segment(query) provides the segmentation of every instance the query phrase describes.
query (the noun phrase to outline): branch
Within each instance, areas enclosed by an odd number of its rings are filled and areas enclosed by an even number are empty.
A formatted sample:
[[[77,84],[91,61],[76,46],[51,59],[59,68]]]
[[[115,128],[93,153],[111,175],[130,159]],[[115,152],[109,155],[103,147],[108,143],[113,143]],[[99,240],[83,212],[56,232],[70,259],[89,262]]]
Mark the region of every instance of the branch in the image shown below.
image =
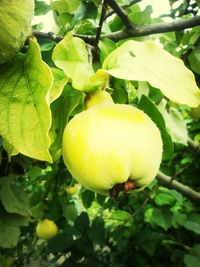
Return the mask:
[[[132,0],[129,4],[125,4],[120,7],[123,9],[125,9],[135,4],[138,4],[136,3],[143,1],[141,0]],[[110,12],[106,15],[106,19],[107,18],[114,14],[115,12],[116,11],[112,11]]]
[[[197,155],[198,154],[200,153],[200,147],[199,143],[192,140],[193,139],[188,139],[187,143],[189,147],[193,149],[195,152],[196,150]]]
[[[35,31],[32,33],[35,38],[40,39],[45,39],[55,41],[56,43],[61,41],[63,38],[62,36],[57,36],[52,32],[48,32],[46,33],[44,32]]]
[[[102,29],[104,20],[106,16],[106,12],[107,4],[108,0],[104,0],[102,5],[101,16],[99,22],[99,24],[97,28],[96,37],[94,42],[94,46],[97,47],[98,45],[98,43],[100,39]]]
[[[166,175],[160,171],[159,171],[156,178],[159,182],[168,188],[177,190],[179,192],[184,196],[197,203],[200,204],[200,193],[199,193],[188,186],[184,185],[183,184],[179,182],[174,180],[173,177]]]
[[[162,33],[167,32],[171,32],[178,31],[190,28],[197,26],[200,26],[200,15],[187,19],[182,19],[168,23],[161,23],[149,25],[138,27],[133,30],[128,32],[122,31],[117,32],[109,34],[102,35],[101,38],[108,38],[114,41],[118,41],[126,38],[144,36],[152,34]],[[41,39],[39,38],[49,39],[58,42],[60,41],[64,38],[60,36],[56,36],[52,33],[33,32],[33,35],[37,38]],[[95,35],[87,35],[75,34],[73,35],[82,39],[87,43],[92,44],[94,44],[95,39]]]
[[[113,10],[121,19],[125,25],[127,31],[131,31],[134,30],[135,27],[128,17],[127,15],[119,5],[113,0],[107,0],[108,4]]]
[[[179,19],[179,20],[167,23],[161,23],[149,25],[141,26],[142,27],[137,27],[133,30],[128,32],[124,31],[119,31],[114,33],[102,35],[102,38],[108,38],[114,41],[118,41],[126,38],[144,36],[152,34],[170,32],[178,31],[193,27],[198,26],[200,25],[200,16],[196,16],[188,19]]]

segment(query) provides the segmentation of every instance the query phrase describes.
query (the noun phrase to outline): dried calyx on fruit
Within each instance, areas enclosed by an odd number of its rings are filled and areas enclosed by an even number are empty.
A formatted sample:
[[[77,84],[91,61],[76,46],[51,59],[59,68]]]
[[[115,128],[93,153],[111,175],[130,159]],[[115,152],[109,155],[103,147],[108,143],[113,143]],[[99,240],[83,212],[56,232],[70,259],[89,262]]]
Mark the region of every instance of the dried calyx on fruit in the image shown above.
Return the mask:
[[[70,120],[64,131],[63,138],[62,150],[64,162],[74,178],[81,184],[87,188],[96,192],[107,195],[122,184],[125,191],[129,191],[125,188],[134,189],[141,189],[148,185],[155,178],[160,166],[162,155],[162,141],[160,131],[152,120],[142,111],[132,106],[124,104],[115,104],[112,100],[111,96],[105,91],[98,91],[92,94],[87,99],[86,110],[80,113]]]
[[[0,65],[4,63],[8,62],[19,52],[25,41],[27,37],[30,32],[31,22],[33,17],[34,11],[34,0],[17,0],[19,1],[11,0],[1,0],[0,3]]]

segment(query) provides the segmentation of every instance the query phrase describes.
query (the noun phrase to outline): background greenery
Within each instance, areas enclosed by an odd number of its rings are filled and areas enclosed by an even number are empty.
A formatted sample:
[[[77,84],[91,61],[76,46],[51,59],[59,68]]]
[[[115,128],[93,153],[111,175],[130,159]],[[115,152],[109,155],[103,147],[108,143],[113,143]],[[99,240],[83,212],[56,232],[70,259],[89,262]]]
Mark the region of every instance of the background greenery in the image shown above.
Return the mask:
[[[104,10],[99,0],[57,0],[48,5],[44,2],[35,0],[35,16],[44,15],[53,10],[55,24],[53,33],[41,32],[43,24],[33,24],[33,33],[39,44],[33,41],[25,45],[22,51],[24,55],[17,59],[16,64],[0,69],[0,88],[6,83],[9,89],[19,78],[24,79],[24,65],[33,84],[35,104],[40,116],[35,118],[47,129],[51,127],[50,134],[29,123],[32,102],[28,105],[24,115],[20,111],[30,99],[25,87],[21,99],[16,106],[0,96],[2,103],[14,113],[17,109],[16,116],[8,121],[13,128],[14,146],[8,137],[4,139],[4,133],[1,129],[0,150],[0,266],[12,266],[8,259],[14,258],[14,267],[31,266],[86,266],[105,267],[109,266],[122,267],[158,267],[162,266],[177,267],[200,267],[200,197],[198,193],[200,186],[199,176],[200,172],[199,155],[200,125],[199,121],[200,113],[199,109],[177,104],[165,98],[159,89],[152,87],[148,82],[131,81],[110,77],[109,89],[115,102],[137,105],[162,125],[165,143],[165,152],[159,174],[152,184],[139,193],[132,191],[127,193],[121,192],[117,199],[102,196],[87,190],[81,186],[73,187],[76,183],[64,165],[60,150],[63,130],[68,120],[84,109],[84,92],[74,89],[73,85],[60,69],[56,68],[56,59],[52,54],[57,42],[62,40],[65,34],[71,31],[87,43],[87,49],[95,71],[100,68],[107,55],[127,39],[142,41],[149,39],[161,44],[166,51],[183,60],[184,64],[194,73],[197,85],[200,83],[200,20],[198,15],[200,4],[200,0],[169,0],[171,8],[169,13],[152,18],[153,5],[162,4],[155,1],[144,9],[140,8],[139,1],[124,0],[104,1]],[[45,218],[55,221],[59,230],[58,234],[48,241],[37,238],[35,230],[37,223]],[[85,46],[79,42],[73,47],[77,47],[77,57],[84,51]],[[15,130],[20,122],[25,134],[21,137]],[[49,107],[45,101],[48,89],[50,97]],[[170,21],[183,22],[179,28]],[[2,128],[4,115],[2,111],[0,124]],[[168,82],[168,74],[166,73],[166,85]],[[162,178],[165,173],[168,180]],[[181,188],[181,184],[189,186]],[[101,17],[104,23],[99,22]],[[9,79],[12,73],[16,74]],[[16,88],[16,92],[22,89]]]

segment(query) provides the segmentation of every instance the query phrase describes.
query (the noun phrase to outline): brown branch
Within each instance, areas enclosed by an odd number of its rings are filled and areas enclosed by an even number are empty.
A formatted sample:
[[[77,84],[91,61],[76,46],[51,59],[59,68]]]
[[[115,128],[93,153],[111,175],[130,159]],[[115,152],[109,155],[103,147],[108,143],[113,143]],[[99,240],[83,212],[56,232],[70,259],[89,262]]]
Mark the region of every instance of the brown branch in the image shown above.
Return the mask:
[[[188,139],[187,143],[190,148],[193,149],[198,155],[200,152],[200,144],[199,143],[192,140],[193,139]]]
[[[97,28],[96,37],[94,42],[94,46],[97,47],[101,36],[101,33],[103,25],[106,15],[107,4],[108,0],[104,0],[102,6],[101,14],[98,27]]]
[[[167,175],[166,175],[160,171],[159,171],[156,177],[157,180],[166,187],[172,189],[174,189],[181,193],[184,196],[188,198],[192,201],[197,203],[200,204],[200,193],[199,193],[188,186],[184,185],[181,183],[173,179],[174,178]]]
[[[129,4],[125,4],[120,7],[123,9],[125,9],[135,4],[138,4],[136,3],[143,1],[141,0],[132,0]],[[112,11],[107,14],[106,17],[107,18],[114,14],[116,12],[112,10]]]
[[[107,0],[108,5],[112,8],[115,13],[119,16],[125,25],[127,31],[131,31],[135,29],[135,26],[134,25],[130,20],[127,15],[124,11],[115,1],[116,0]]]
[[[133,30],[128,32],[124,31],[121,31],[109,34],[102,35],[101,38],[108,38],[114,41],[118,41],[126,38],[144,36],[148,35],[153,34],[168,32],[173,32],[195,27],[196,26],[200,26],[200,15],[187,19],[182,19],[175,21],[167,23],[161,23],[143,26],[138,27]],[[50,33],[34,32],[33,35],[37,38],[51,39],[52,40],[56,42],[62,41],[63,37],[58,36],[54,36],[54,34]],[[85,35],[75,34],[73,35],[82,39],[87,43],[92,44],[94,44],[95,36],[96,35]]]
[[[108,38],[114,41],[118,41],[127,38],[144,36],[152,34],[170,32],[178,31],[194,27],[200,25],[200,16],[196,16],[188,19],[181,19],[167,23],[161,23],[149,25],[141,26],[142,27],[137,27],[133,30],[128,32],[124,31],[119,31],[114,33],[102,35],[102,38]]]

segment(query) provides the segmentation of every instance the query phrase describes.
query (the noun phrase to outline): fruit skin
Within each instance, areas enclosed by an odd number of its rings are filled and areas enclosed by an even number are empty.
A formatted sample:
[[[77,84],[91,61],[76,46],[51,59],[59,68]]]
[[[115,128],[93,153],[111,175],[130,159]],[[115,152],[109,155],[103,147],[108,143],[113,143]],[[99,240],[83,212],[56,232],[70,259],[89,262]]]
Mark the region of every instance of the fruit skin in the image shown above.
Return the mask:
[[[92,106],[87,110],[80,113],[73,118],[67,125],[64,131],[63,138],[62,151],[64,162],[74,178],[81,184],[87,188],[96,192],[107,195],[109,190],[113,188],[115,184],[125,183],[128,179],[133,180],[138,188],[142,188],[149,184],[154,178],[158,171],[162,156],[162,141],[160,133],[157,127],[149,117],[142,111],[132,106],[123,104],[115,104],[112,102],[96,101],[97,105]]]
[[[7,256],[4,260],[3,264],[5,264],[2,266],[7,267],[12,267],[14,263],[14,257],[10,256]]]
[[[11,0],[1,0],[0,3],[0,65],[11,60],[15,56],[17,52],[19,52],[25,41],[30,31],[31,23],[33,17],[34,11],[34,0],[17,0],[19,1]]]
[[[57,234],[58,230],[57,226],[54,221],[46,219],[45,219],[41,221],[40,221],[37,226],[36,228],[36,232],[39,238],[44,239],[49,239],[53,237]]]
[[[65,190],[68,195],[73,195],[77,193],[79,189],[79,185],[77,184],[74,185],[70,187],[67,187]]]

